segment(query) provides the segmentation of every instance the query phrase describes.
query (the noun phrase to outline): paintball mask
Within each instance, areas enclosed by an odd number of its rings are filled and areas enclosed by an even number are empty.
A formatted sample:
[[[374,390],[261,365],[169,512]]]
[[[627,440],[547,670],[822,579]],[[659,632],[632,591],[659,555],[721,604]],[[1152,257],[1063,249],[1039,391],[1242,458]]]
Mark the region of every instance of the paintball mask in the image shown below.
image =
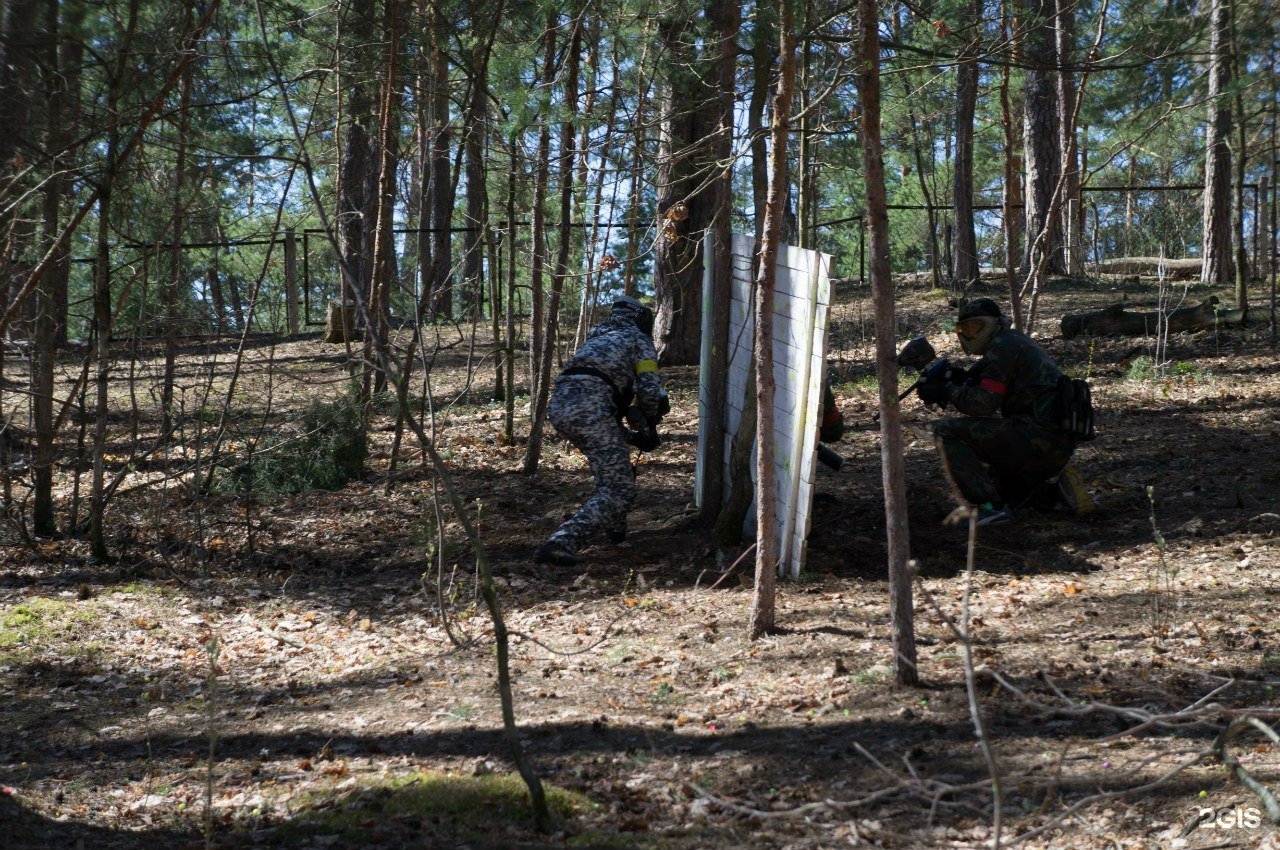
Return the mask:
[[[981,355],[987,350],[994,336],[1004,325],[1003,318],[998,305],[990,298],[980,298],[967,303],[960,309],[955,327],[956,334],[963,350],[969,355]]]
[[[627,296],[622,296],[612,305],[611,318],[622,318],[631,320],[646,336],[652,337],[654,325],[654,315],[652,310],[633,297]]]

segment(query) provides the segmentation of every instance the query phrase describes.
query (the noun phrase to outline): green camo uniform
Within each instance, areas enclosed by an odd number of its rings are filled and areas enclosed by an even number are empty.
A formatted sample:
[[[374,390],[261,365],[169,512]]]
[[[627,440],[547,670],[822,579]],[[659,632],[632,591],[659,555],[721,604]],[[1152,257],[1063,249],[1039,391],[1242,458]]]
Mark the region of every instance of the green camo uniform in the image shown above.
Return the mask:
[[[1002,328],[996,332],[964,385],[946,387],[946,401],[967,416],[941,419],[934,426],[935,442],[953,482],[972,505],[1003,504],[1016,508],[1025,503],[1037,486],[1053,478],[1067,464],[1074,450],[1074,438],[1053,425],[1055,393],[1061,370],[1038,344],[1017,330]]]

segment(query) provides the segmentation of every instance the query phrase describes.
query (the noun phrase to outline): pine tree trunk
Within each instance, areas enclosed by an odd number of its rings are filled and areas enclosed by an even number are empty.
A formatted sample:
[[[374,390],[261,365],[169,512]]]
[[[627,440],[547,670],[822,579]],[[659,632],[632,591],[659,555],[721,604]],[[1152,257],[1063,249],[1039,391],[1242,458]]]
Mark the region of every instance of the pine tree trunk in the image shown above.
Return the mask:
[[[881,135],[880,52],[876,0],[859,0],[861,67],[857,78],[862,108],[862,143],[866,172],[867,211],[871,246],[871,282],[875,311],[877,368],[879,376],[882,480],[885,498],[895,681],[902,686],[918,683],[911,585],[908,521],[900,412],[897,396],[897,374],[893,285],[890,273],[889,229]]]
[[[370,129],[373,118],[373,98],[370,92],[371,74],[367,58],[373,41],[374,0],[352,0],[343,18],[339,50],[339,83],[345,96],[345,125],[341,145],[338,182],[339,192],[337,221],[339,226],[343,261],[341,267],[343,304],[366,303],[371,270],[366,262],[369,235],[374,225],[369,219],[369,206],[371,134]]]
[[[775,457],[773,346],[772,319],[776,280],[776,265],[786,209],[789,126],[796,67],[793,0],[780,0],[780,65],[770,135],[769,183],[756,282],[755,308],[756,414],[756,503],[757,525],[754,593],[749,633],[752,640],[767,634],[776,627],[776,586],[778,567],[777,476]]]
[[[1203,200],[1203,250],[1202,283],[1224,287],[1232,285],[1231,234],[1231,160],[1230,139],[1233,122],[1230,95],[1233,63],[1230,48],[1231,18],[1229,0],[1210,0],[1208,13],[1210,33],[1209,85],[1208,92],[1209,111],[1206,138],[1206,161]]]
[[[541,306],[544,299],[544,253],[547,241],[544,209],[548,192],[550,161],[550,134],[549,119],[543,118],[539,136],[532,219],[532,241],[531,280],[533,308],[532,421],[523,468],[524,474],[533,474],[537,471],[550,392],[552,360],[555,347],[560,295],[557,288],[560,278],[553,276],[552,291],[545,307]],[[545,35],[544,82],[548,89],[559,74],[555,61],[557,17],[554,12],[548,15]],[[566,166],[562,158],[562,168],[573,169],[571,156]]]
[[[193,83],[193,69],[189,66],[183,71],[180,84],[178,125],[173,177],[173,195],[169,265],[168,276],[163,292],[165,311],[164,346],[164,363],[161,390],[161,434],[167,436],[173,424],[174,390],[178,342],[179,299],[183,273],[183,258],[181,246],[185,230],[187,201],[184,197],[190,129],[189,109]],[[189,4],[185,11],[184,30],[191,29],[192,13]]]
[[[1056,77],[1057,57],[1055,27],[1055,0],[1029,0],[1027,7],[1025,54],[1027,65],[1024,93],[1024,141],[1026,180],[1025,219],[1026,242],[1021,271],[1028,278],[1039,273],[1062,274],[1060,222],[1050,217],[1052,198],[1058,184],[1062,165],[1059,129],[1059,110]]]
[[[708,179],[717,169],[711,144],[719,123],[718,87],[719,45],[709,48],[709,54],[699,55],[694,51],[695,35],[687,18],[667,18],[658,24],[660,42],[670,55],[663,93],[660,142],[657,178],[659,234],[654,247],[654,279],[656,310],[654,340],[662,365],[694,365],[700,360],[701,292],[704,262],[702,236],[715,216],[715,192]]]
[[[486,221],[485,209],[487,205],[484,156],[484,138],[487,108],[488,42],[478,39],[471,52],[469,97],[464,117],[463,140],[464,162],[467,182],[466,189],[463,246],[462,307],[469,318],[482,314],[484,300],[483,255]]]
[[[1234,206],[1232,218],[1232,228],[1235,240],[1234,278],[1237,307],[1247,319],[1248,313],[1248,289],[1249,267],[1245,234],[1245,190],[1248,155],[1248,125],[1241,87],[1234,87],[1234,92],[1237,138],[1235,159]],[[1232,14],[1230,30],[1231,61],[1233,78],[1238,79],[1244,71],[1237,64],[1241,58],[1238,49],[1235,16]],[[1229,12],[1234,0],[1227,0]]]
[[[732,170],[726,168],[712,184],[714,216],[710,231],[711,295],[712,315],[709,340],[703,340],[703,346],[709,348],[710,356],[703,379],[707,390],[706,457],[700,489],[702,495],[701,520],[709,524],[717,518],[724,498],[724,414],[727,384],[727,360],[729,337],[728,312],[722,307],[730,302],[732,270],[731,248]],[[712,155],[718,162],[729,163],[732,157],[737,46],[741,9],[736,0],[710,0],[707,6],[709,24],[720,49],[716,82],[718,93],[718,121],[712,144]]]
[[[771,74],[776,51],[777,9],[771,4],[765,4],[756,9],[757,20],[752,43],[752,85],[748,107],[747,135],[751,141],[752,197],[756,229],[755,234],[757,245],[763,238],[764,216],[762,212],[767,204],[769,183],[768,160],[768,136],[764,131],[764,116],[769,98]]]
[[[1022,96],[1011,87],[1011,70],[1008,64],[1001,67],[1000,97],[1004,148],[1003,171],[1002,216],[1004,235],[1004,262],[1011,317],[1015,327],[1022,328],[1024,321],[1017,272],[1021,257],[1021,249],[1025,219],[1021,146],[1021,140],[1018,130],[1021,126]],[[1012,62],[1022,62],[1022,30],[1020,16],[1021,0],[1003,0],[1002,23],[1002,38],[1008,40]]]
[[[424,296],[429,299],[428,315],[433,320],[440,316],[451,317],[453,313],[451,277],[452,273],[451,229],[454,194],[450,156],[450,105],[448,35],[449,25],[443,21],[437,5],[432,3],[431,32],[432,91],[430,95],[430,112],[433,129],[430,150],[429,211],[429,227],[432,231],[431,262],[424,288]]]
[[[1058,58],[1062,65],[1058,77],[1058,89],[1060,148],[1062,154],[1063,196],[1060,202],[1062,224],[1064,235],[1064,271],[1073,276],[1083,275],[1083,207],[1080,188],[1081,170],[1077,128],[1078,102],[1078,87],[1075,72],[1069,68],[1077,61],[1075,46],[1076,20],[1076,0],[1058,0],[1058,10],[1056,32]]]
[[[47,274],[36,290],[33,335],[33,359],[31,372],[32,412],[35,447],[33,465],[32,530],[35,535],[48,536],[57,532],[52,489],[55,454],[55,428],[53,412],[54,377],[56,357],[56,290],[60,283],[65,290],[69,253],[63,248],[57,264],[62,274]],[[68,79],[59,66],[59,35],[58,4],[46,4],[44,63],[46,86],[46,127],[48,150],[63,151],[71,139],[65,132],[65,113]],[[45,249],[54,244],[60,229],[60,207],[68,182],[63,175],[68,163],[67,157],[54,154],[44,189],[41,242]],[[83,16],[83,4],[73,3],[67,9],[71,30],[78,34],[79,18]]]
[[[957,107],[953,189],[954,245],[952,279],[957,288],[967,288],[977,281],[979,275],[973,209],[973,162],[974,122],[978,89],[978,70],[976,58],[980,44],[977,34],[964,45],[957,71]],[[967,21],[976,27],[982,16],[982,0],[972,0],[968,10]]]

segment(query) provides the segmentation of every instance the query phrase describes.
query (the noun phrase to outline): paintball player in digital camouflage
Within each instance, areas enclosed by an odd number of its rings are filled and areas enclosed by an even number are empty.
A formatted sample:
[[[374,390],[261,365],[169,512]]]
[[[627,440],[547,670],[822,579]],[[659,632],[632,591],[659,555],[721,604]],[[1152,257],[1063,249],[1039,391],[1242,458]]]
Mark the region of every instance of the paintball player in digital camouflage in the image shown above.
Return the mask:
[[[1061,369],[1035,341],[1012,327],[991,298],[979,298],[965,304],[958,313],[955,330],[964,352],[981,357],[962,382],[939,380],[926,382],[916,390],[925,404],[950,405],[965,416],[939,419],[933,426],[935,442],[946,472],[967,501],[979,509],[978,525],[987,526],[1012,521],[1015,509],[1027,504],[1043,509],[1062,503],[1079,514],[1093,507],[1078,471],[1069,466],[1077,441],[1057,426],[1054,413]]]
[[[549,403],[548,419],[559,433],[587,456],[597,491],[534,552],[535,563],[572,566],[580,562],[576,550],[602,532],[612,544],[624,542],[627,532],[627,514],[635,500],[636,484],[628,443],[644,451],[652,451],[659,444],[657,425],[670,408],[658,369],[656,352],[652,339],[654,312],[633,297],[624,296],[613,304],[609,318],[589,330],[586,341],[578,348],[558,377]]]

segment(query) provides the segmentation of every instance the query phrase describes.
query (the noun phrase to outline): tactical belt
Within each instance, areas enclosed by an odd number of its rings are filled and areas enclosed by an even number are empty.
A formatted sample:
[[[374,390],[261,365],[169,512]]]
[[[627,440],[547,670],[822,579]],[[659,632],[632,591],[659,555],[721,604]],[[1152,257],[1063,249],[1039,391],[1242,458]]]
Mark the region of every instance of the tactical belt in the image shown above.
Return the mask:
[[[615,413],[620,419],[630,403],[624,394],[620,392],[609,376],[602,371],[590,366],[569,366],[560,373],[561,377],[577,375],[586,375],[600,379],[610,388],[615,406]]]

